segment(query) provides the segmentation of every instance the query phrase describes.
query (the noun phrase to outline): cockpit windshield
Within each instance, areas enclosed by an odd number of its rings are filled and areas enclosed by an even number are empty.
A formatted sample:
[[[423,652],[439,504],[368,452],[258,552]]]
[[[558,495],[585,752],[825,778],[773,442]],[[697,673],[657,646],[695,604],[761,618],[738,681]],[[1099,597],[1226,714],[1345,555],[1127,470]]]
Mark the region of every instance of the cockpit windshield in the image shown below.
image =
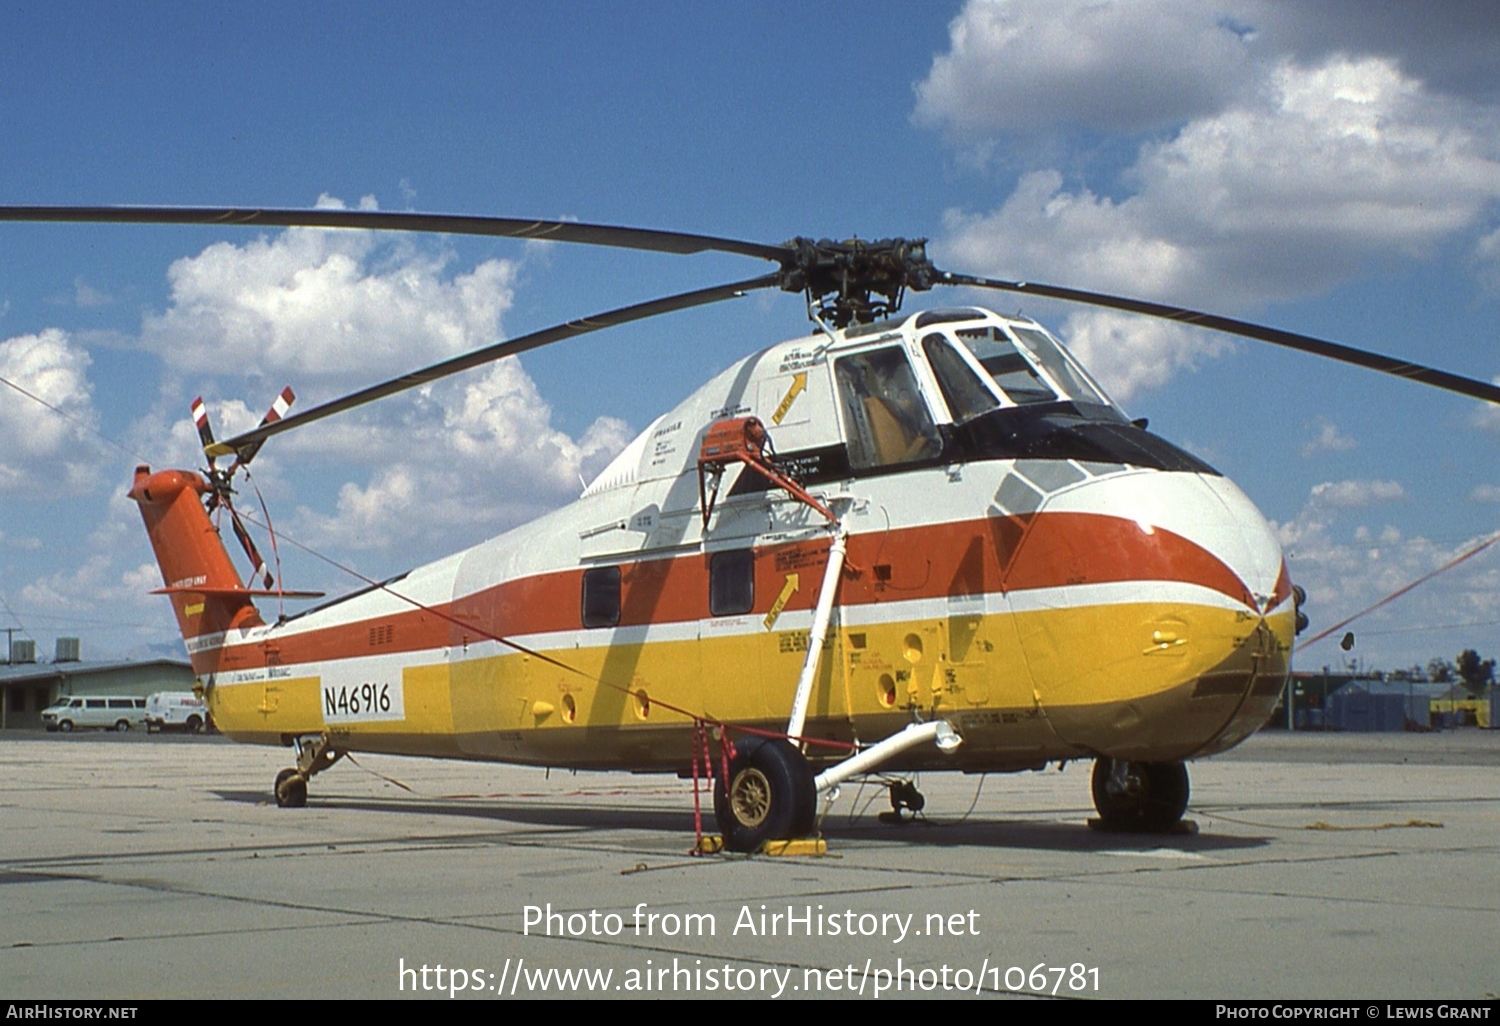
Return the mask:
[[[1066,392],[1073,401],[1106,405],[1107,401],[1081,370],[1050,336],[1036,329],[1012,325],[1012,330],[1023,346],[1042,366],[1055,383]]]
[[[1058,401],[1058,395],[1041,376],[1033,365],[1017,348],[1015,343],[998,327],[987,326],[982,328],[961,330],[957,332],[958,338],[975,357],[1011,401],[1017,405],[1026,405]]]
[[[1006,397],[1017,406],[1071,401],[1103,405],[1107,403],[1048,335],[1038,330],[1021,327],[1013,328],[1020,345],[996,325],[962,330],[956,332],[958,339],[989,374]]]

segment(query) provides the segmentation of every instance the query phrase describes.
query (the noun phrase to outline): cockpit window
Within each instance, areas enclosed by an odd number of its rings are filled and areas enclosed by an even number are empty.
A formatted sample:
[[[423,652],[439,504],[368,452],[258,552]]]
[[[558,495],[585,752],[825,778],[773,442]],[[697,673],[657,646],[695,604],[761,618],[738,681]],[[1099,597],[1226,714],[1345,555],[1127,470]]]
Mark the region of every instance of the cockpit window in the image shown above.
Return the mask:
[[[1043,367],[1048,375],[1076,401],[1102,404],[1107,404],[1105,399],[1080,370],[1048,335],[1035,329],[1013,326],[1012,330],[1023,345]]]
[[[1008,398],[1018,406],[1059,401],[1057,393],[1001,329],[992,326],[975,329],[965,329],[957,332],[959,339],[991,375]]]
[[[956,423],[962,423],[999,406],[999,402],[950,342],[942,334],[930,334],[923,341],[923,347],[953,419]]]
[[[846,356],[836,361],[835,370],[848,440],[849,463],[853,469],[909,463],[937,457],[942,449],[942,441],[919,390],[910,363],[898,345]]]

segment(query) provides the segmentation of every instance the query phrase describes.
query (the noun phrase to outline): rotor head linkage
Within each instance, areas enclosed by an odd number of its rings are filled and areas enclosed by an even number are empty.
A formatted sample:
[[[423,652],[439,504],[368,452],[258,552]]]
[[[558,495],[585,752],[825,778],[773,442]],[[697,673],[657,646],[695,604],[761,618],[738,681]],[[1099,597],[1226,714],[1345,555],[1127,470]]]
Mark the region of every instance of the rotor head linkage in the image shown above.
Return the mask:
[[[927,291],[942,278],[925,253],[926,239],[893,238],[870,241],[852,239],[840,242],[826,239],[816,241],[798,236],[784,245],[790,251],[784,259],[778,285],[784,291],[806,293],[809,309],[838,329],[887,317],[899,311],[905,290]]]

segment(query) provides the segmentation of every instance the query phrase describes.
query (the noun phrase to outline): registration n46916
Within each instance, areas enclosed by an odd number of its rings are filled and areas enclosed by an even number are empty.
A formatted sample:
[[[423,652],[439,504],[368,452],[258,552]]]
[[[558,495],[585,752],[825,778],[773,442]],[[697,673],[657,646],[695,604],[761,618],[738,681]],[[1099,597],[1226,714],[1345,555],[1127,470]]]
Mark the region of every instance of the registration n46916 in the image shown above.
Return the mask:
[[[401,680],[391,681],[369,680],[352,683],[338,683],[325,680],[321,685],[323,719],[328,724],[386,721],[399,721],[404,719],[404,700]]]

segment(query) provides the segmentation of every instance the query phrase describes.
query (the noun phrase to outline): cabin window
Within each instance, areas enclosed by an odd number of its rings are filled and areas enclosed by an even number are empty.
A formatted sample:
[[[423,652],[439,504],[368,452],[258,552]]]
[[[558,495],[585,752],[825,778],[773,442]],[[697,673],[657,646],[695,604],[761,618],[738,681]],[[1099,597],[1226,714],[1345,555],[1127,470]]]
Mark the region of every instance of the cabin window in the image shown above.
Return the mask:
[[[111,709],[119,709],[130,710],[134,708],[134,702],[130,699],[108,699],[108,707]]]
[[[709,601],[711,614],[715,616],[738,615],[750,612],[754,604],[753,549],[737,549],[710,554],[709,573]]]
[[[89,709],[102,709],[106,708],[106,699],[85,699],[85,707]]]
[[[621,569],[617,566],[611,566],[585,570],[582,581],[582,621],[585,628],[613,627],[619,623],[621,607]]]
[[[843,357],[835,365],[847,435],[850,464],[855,469],[902,464],[934,458],[941,452],[942,441],[920,393],[910,364],[901,348],[894,346]]]
[[[924,350],[954,422],[960,424],[998,407],[999,402],[952,344],[942,335],[934,334],[926,337],[923,342]]]

